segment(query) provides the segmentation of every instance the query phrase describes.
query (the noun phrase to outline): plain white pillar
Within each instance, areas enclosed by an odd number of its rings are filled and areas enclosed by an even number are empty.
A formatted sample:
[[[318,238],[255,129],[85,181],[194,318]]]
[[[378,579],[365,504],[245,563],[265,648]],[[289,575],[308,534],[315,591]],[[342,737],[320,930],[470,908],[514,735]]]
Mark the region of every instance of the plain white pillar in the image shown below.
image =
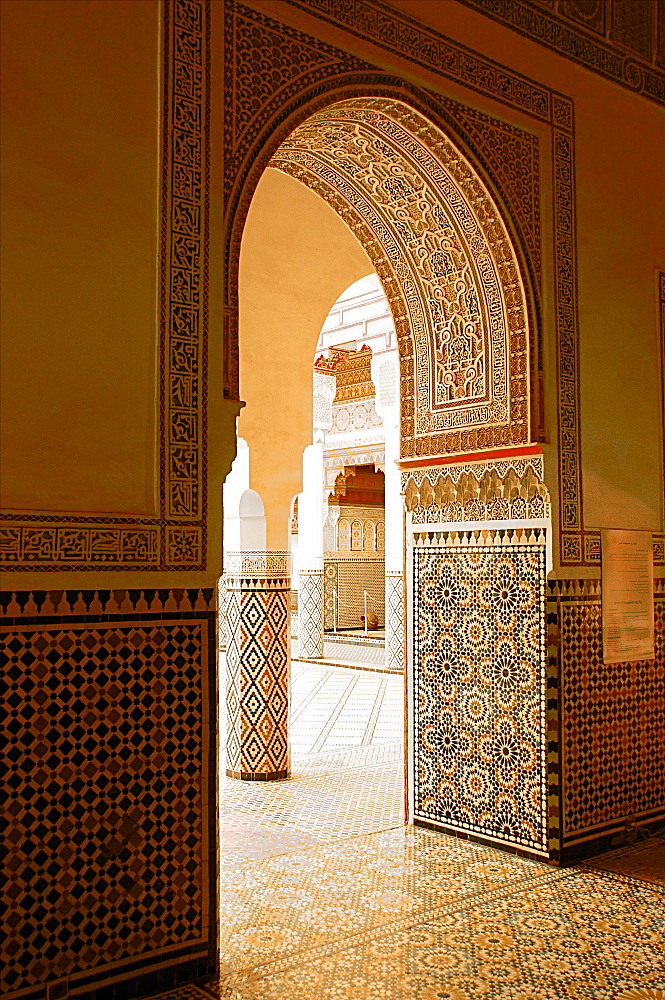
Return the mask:
[[[229,473],[226,478],[223,488],[223,511],[224,519],[223,542],[224,554],[231,551],[236,552],[241,550],[240,535],[239,508],[242,495],[249,489],[250,479],[250,450],[246,441],[241,438],[237,438],[237,453]]]

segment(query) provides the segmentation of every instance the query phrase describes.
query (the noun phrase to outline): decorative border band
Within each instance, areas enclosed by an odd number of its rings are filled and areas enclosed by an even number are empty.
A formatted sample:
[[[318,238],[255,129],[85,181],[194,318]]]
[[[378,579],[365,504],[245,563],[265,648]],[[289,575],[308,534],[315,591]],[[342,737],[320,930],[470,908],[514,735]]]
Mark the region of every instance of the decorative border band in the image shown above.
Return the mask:
[[[524,0],[461,0],[461,2],[524,36],[534,40],[560,54],[639,95],[660,104],[665,104],[665,75],[645,59],[627,53],[599,36],[594,37],[587,32],[579,29],[555,14]]]
[[[378,44],[401,49],[401,55],[423,65],[437,63],[437,71],[455,78],[463,72],[468,76],[468,84],[474,86],[492,76],[500,78],[505,91],[521,102],[528,114],[545,102],[537,84],[525,77],[518,78],[515,73],[448,38],[379,0],[373,0],[371,7],[362,0],[285,0],[290,4],[333,23],[337,22]],[[602,39],[576,27],[530,0],[460,0],[466,5],[486,16],[580,64],[632,92],[660,104],[665,104],[665,74],[642,57],[623,51]]]
[[[377,0],[373,0],[372,8],[360,0],[284,0],[290,5],[345,30],[454,81],[482,93],[489,93],[523,112],[546,122],[550,122],[552,113],[551,91],[547,87],[492,60]]]
[[[214,612],[216,607],[216,596],[213,588],[183,588],[151,589],[140,589],[86,590],[14,591],[8,590],[0,591],[0,622],[22,622],[45,618],[56,621],[69,621],[72,615],[91,616],[162,614]]]
[[[288,769],[284,769],[270,772],[255,772],[237,771],[227,768],[226,771],[226,776],[234,779],[246,781],[263,781],[284,780],[289,777],[289,773]]]
[[[257,551],[228,552],[225,554],[224,569],[226,577],[252,577],[273,578],[290,577],[290,553],[286,551]]]

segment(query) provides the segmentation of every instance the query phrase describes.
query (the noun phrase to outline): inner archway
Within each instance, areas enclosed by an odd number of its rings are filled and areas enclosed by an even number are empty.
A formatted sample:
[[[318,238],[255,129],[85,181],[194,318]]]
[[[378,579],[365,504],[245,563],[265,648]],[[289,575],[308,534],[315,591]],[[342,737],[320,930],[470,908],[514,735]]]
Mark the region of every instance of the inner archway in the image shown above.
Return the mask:
[[[295,129],[274,154],[269,165],[292,175],[328,202],[348,225],[369,256],[385,290],[395,322],[400,354],[401,458],[475,451],[529,442],[529,329],[525,292],[517,257],[503,220],[485,183],[456,146],[424,116],[402,102],[380,98],[356,98],[330,105]]]
[[[496,201],[479,172],[438,126],[408,103],[383,97],[352,97],[320,109],[296,127],[273,154],[268,166],[298,181],[330,206],[356,237],[381,280],[394,319],[399,351],[399,398],[394,427],[400,460],[385,471],[399,483],[402,472],[465,459],[484,462],[484,468],[530,447],[530,401],[531,335],[524,278],[508,228]],[[473,829],[501,841],[507,817],[529,813],[530,821],[515,821],[518,842],[537,848],[545,835],[542,791],[546,781],[543,726],[530,736],[529,773],[506,778],[511,788],[484,791],[482,815],[467,804],[474,795],[472,786],[439,779],[438,718],[443,710],[435,657],[418,667],[416,630],[423,594],[411,591],[407,617],[410,623],[409,658],[412,781],[425,779],[427,816],[450,829]],[[527,694],[495,704],[473,737],[478,745],[502,723],[510,728],[542,702],[542,642],[539,638]],[[391,532],[386,522],[386,538],[396,539],[392,624],[386,612],[386,642],[390,629],[404,641],[405,542],[402,525]],[[321,604],[323,566],[312,567],[308,587]],[[428,724],[416,719],[415,687],[427,704]],[[487,480],[489,493],[503,488],[506,472],[503,468]],[[542,462],[532,460],[531,481],[542,482]],[[460,723],[456,745],[471,746],[471,738]],[[526,522],[515,530],[518,548],[524,529],[532,527],[525,504]],[[423,489],[417,497],[421,506],[436,505]],[[451,791],[463,804],[450,809]],[[475,521],[468,527],[481,532],[487,525]],[[466,558],[459,547],[452,552],[453,560]],[[513,527],[492,514],[488,519]],[[429,552],[431,566],[440,557]],[[443,720],[449,729],[454,713]],[[544,581],[544,561],[537,571]]]

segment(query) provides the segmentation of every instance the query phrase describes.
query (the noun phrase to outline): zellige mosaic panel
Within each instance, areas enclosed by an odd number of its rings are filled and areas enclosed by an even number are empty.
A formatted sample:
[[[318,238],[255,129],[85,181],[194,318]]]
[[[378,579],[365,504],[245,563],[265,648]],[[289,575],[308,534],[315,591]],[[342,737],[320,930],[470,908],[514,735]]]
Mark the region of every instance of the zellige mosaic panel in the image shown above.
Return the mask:
[[[532,532],[442,532],[417,535],[413,566],[415,710],[415,818],[538,852],[547,850],[545,615],[545,531],[538,528]]]

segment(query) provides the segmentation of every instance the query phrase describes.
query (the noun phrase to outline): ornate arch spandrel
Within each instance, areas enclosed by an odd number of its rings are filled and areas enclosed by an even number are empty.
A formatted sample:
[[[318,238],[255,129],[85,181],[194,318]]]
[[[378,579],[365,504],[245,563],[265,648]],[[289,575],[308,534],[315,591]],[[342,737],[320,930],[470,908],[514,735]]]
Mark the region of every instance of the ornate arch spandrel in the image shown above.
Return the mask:
[[[440,129],[413,108],[393,99],[366,97],[337,102],[312,115],[283,142],[269,163],[301,181],[327,201],[355,234],[374,263],[392,309],[399,346],[401,374],[402,457],[417,457],[523,444],[529,441],[529,321],[523,280],[511,240],[490,192],[470,163]]]
[[[444,135],[480,182],[493,205],[511,244],[526,302],[529,364],[528,380],[534,391],[531,422],[539,438],[540,334],[540,239],[538,197],[539,183],[537,170],[530,173],[533,192],[525,199],[524,184],[519,185],[499,154],[489,171],[484,157],[475,153],[476,140],[494,127],[501,135],[507,131],[513,144],[517,134],[522,142],[521,155],[527,154],[532,165],[538,161],[538,137],[485,116],[480,121],[456,121],[458,110],[464,107],[376,71],[370,66],[334,50],[340,59],[333,66],[323,53],[316,86],[307,87],[310,77],[317,74],[308,62],[306,75],[297,77],[287,93],[293,99],[288,106],[273,106],[274,100],[258,111],[252,125],[229,150],[225,204],[225,251],[226,255],[224,323],[225,376],[224,394],[228,398],[238,398],[238,291],[237,282],[242,233],[253,194],[262,174],[283,142],[310,119],[336,104],[348,100],[382,100],[402,105]],[[525,201],[538,218],[525,225]]]
[[[417,26],[421,54],[416,55],[410,42],[414,28],[403,36],[398,13],[385,11],[382,17],[387,29],[378,39],[362,24],[355,24],[351,4],[338,26],[384,49],[409,63],[435,73],[443,91],[437,94],[386,73],[356,57],[321,40],[314,29],[311,34],[290,27],[236,0],[225,0],[225,112],[224,157],[225,186],[225,397],[238,398],[237,267],[244,219],[256,184],[280,142],[310,115],[337,100],[369,94],[397,99],[418,109],[453,138],[486,181],[524,263],[525,285],[530,291],[532,345],[530,353],[531,439],[545,441],[540,304],[538,300],[541,203],[537,171],[549,162],[552,173],[552,205],[555,223],[552,241],[554,296],[550,315],[553,326],[553,362],[557,379],[556,410],[547,422],[551,435],[556,427],[557,465],[557,519],[561,565],[596,565],[600,559],[595,533],[583,529],[576,260],[575,111],[572,99],[437,32]],[[264,94],[265,103],[253,104],[251,122],[233,135],[233,104],[261,60],[281,66],[278,85]],[[509,126],[501,113],[481,112],[473,94],[518,114],[526,126]],[[463,105],[445,95],[448,80],[464,88]],[[235,41],[244,31],[250,31],[253,45],[237,55]],[[284,53],[291,53],[291,64],[284,68]],[[522,165],[519,174],[512,168],[516,157]],[[539,148],[539,135],[551,145]],[[284,44],[285,37],[297,43],[296,48]],[[314,17],[328,20],[317,10]]]

